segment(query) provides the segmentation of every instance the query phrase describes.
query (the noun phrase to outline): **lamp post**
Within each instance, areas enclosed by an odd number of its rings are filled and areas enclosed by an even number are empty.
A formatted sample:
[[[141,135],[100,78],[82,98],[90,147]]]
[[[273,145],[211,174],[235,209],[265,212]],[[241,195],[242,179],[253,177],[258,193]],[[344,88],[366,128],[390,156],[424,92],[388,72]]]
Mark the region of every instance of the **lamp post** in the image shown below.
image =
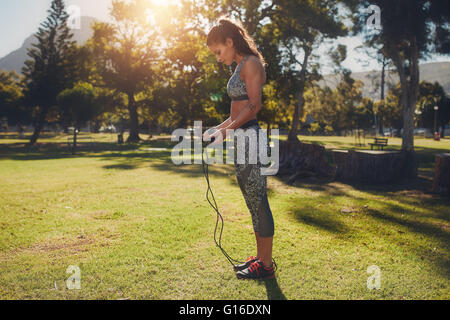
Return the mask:
[[[437,115],[438,107],[436,104],[434,107],[435,112],[434,123],[434,131],[436,134],[437,126]]]

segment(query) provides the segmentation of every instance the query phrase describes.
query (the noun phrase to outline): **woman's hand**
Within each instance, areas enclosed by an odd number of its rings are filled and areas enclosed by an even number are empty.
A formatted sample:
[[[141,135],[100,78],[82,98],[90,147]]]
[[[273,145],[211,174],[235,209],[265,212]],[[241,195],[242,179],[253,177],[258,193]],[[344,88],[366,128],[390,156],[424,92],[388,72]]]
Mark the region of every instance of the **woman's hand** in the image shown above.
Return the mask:
[[[207,130],[203,133],[203,141],[211,141],[211,136],[217,131],[216,127],[212,127],[214,128],[211,128]]]
[[[226,131],[224,128],[220,128],[222,129],[217,130],[210,136],[212,140],[213,139],[214,139],[214,143],[213,141],[209,146],[213,146],[213,145],[221,143],[225,140],[226,136]]]

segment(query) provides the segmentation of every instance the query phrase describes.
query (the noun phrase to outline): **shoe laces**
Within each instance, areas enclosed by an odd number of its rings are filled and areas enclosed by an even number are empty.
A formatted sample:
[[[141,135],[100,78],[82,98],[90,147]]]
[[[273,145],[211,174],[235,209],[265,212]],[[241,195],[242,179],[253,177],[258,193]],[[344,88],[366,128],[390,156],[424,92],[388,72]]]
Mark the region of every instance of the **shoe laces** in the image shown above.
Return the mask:
[[[251,272],[255,272],[255,270],[258,274],[259,273],[259,269],[262,268],[262,263],[258,260],[257,260],[252,263],[251,264],[249,268],[249,269]]]

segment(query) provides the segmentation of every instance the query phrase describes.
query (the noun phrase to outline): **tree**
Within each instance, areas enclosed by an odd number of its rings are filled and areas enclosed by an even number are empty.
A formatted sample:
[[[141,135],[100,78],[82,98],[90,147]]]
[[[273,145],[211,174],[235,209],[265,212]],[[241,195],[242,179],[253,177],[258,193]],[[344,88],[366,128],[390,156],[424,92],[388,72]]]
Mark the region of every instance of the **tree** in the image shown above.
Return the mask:
[[[49,15],[46,20],[41,25],[36,35],[38,42],[27,52],[31,59],[26,61],[23,70],[24,78],[23,87],[27,106],[33,109],[34,117],[34,132],[30,140],[30,145],[35,144],[46,121],[47,116],[52,108],[57,107],[56,98],[59,92],[71,86],[73,82],[73,71],[76,67],[76,60],[74,59],[75,49],[75,42],[71,40],[73,35],[71,34],[67,25],[68,15],[65,10],[65,6],[63,0],[53,0],[48,11]]]
[[[8,72],[3,69],[0,73],[0,118],[6,117],[8,120],[18,124],[19,128],[23,121],[27,121],[30,116],[26,109],[22,106],[23,98],[22,89],[20,85],[21,77],[14,71]]]
[[[334,91],[328,87],[321,88],[314,82],[307,85],[304,96],[305,98],[305,112],[313,116],[313,118],[324,126],[328,126],[339,132],[346,130],[358,129],[362,128],[366,129],[372,124],[373,110],[373,103],[370,98],[362,98],[362,91],[363,83],[352,78],[349,70],[342,70],[341,79]]]
[[[406,151],[408,167],[405,171],[406,176],[417,177],[417,158],[414,152],[414,114],[419,93],[419,59],[428,57],[430,53],[435,52],[446,54],[450,54],[450,12],[448,1],[428,0],[342,0],[353,10],[354,31],[365,35],[366,39],[370,42],[381,46],[381,50],[385,56],[393,61],[400,79],[401,91],[401,101],[403,120],[402,151]],[[367,32],[367,9],[370,5],[376,5],[381,10],[380,19],[381,29],[377,32]]]
[[[441,85],[437,82],[431,83],[424,81],[420,81],[419,97],[415,114],[416,114],[421,125],[434,133],[434,125],[436,124],[438,130],[441,126],[441,137],[444,137],[445,126],[450,122],[450,101]],[[439,110],[434,110],[436,105]]]
[[[207,124],[215,120],[221,122],[224,115],[220,110],[226,99],[223,92],[225,77],[221,79],[217,76],[218,67],[205,44],[206,36],[203,29],[195,26],[199,24],[197,14],[201,11],[194,2],[182,2],[182,4],[156,8],[155,18],[161,27],[161,36],[166,44],[165,49],[165,56],[156,67],[158,71],[158,80],[155,87],[153,98],[153,103],[161,109],[165,109],[170,125],[180,127],[192,126],[195,120],[204,119]],[[195,18],[185,12],[196,12]]]
[[[335,2],[320,0],[307,1],[305,0],[280,0],[276,2],[275,12],[271,17],[272,22],[277,28],[279,43],[285,53],[287,70],[285,72],[287,79],[288,86],[291,92],[295,94],[297,102],[294,111],[292,122],[292,126],[288,137],[288,141],[298,141],[297,137],[300,118],[303,116],[304,98],[303,94],[307,82],[318,78],[318,64],[311,64],[314,57],[314,52],[325,39],[337,38],[346,34],[347,30],[343,23],[339,21],[339,12]],[[295,70],[299,67],[299,71]]]
[[[397,86],[389,90],[387,96],[383,105],[382,118],[383,123],[392,128],[396,128],[396,136],[401,138],[401,131],[403,128],[402,107],[401,102],[401,87],[399,82]]]
[[[381,47],[377,44],[370,41],[366,41],[364,45],[357,47],[356,50],[362,50],[369,58],[363,60],[358,58],[358,61],[364,63],[368,63],[368,59],[375,60],[381,65],[381,70],[378,81],[378,76],[377,72],[372,75],[369,74],[368,77],[371,80],[373,88],[372,95],[379,91],[380,93],[380,98],[374,105],[374,110],[375,132],[383,135],[383,123],[381,120],[381,114],[383,107],[383,103],[385,99],[386,86],[389,88],[392,84],[392,80],[393,79],[389,78],[390,74],[389,71],[393,65],[391,60],[385,56],[383,52]],[[388,81],[385,80],[388,75]]]
[[[130,120],[130,133],[127,142],[137,142],[141,140],[139,136],[139,114],[138,110],[143,101],[136,100],[137,96],[144,91],[147,86],[151,85],[154,75],[152,69],[152,65],[156,59],[156,48],[159,44],[156,37],[156,30],[151,28],[147,17],[148,1],[142,0],[123,1],[113,0],[111,12],[112,23],[97,23],[93,26],[94,34],[90,43],[96,58],[96,66],[105,87],[113,89],[126,95],[128,100],[127,104]]]
[[[58,104],[61,108],[63,113],[63,118],[74,127],[73,134],[73,141],[72,154],[75,154],[77,142],[77,134],[82,125],[93,118],[100,113],[100,107],[95,103],[96,95],[92,85],[85,83],[78,83],[73,88],[64,90],[58,94],[57,99]]]
[[[335,95],[334,91],[327,86],[323,88],[314,83],[311,83],[306,86],[304,97],[305,101],[304,106],[304,113],[313,117],[317,122],[327,126],[327,125],[338,131],[345,129],[344,124],[340,120],[341,110],[336,106]]]

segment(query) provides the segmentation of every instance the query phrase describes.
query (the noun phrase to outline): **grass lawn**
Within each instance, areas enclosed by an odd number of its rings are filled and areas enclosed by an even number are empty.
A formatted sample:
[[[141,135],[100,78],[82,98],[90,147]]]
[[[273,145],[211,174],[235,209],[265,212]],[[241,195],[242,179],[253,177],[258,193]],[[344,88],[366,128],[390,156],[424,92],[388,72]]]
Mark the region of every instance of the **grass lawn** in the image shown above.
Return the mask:
[[[176,144],[166,139],[152,139],[140,144],[117,146],[115,135],[104,134],[92,135],[93,143],[81,148],[77,155],[71,155],[67,148],[67,136],[45,133],[37,146],[30,148],[15,134],[0,134],[0,299],[290,299],[450,299],[450,199],[430,193],[435,154],[450,151],[450,140],[416,139],[415,146],[420,158],[419,177],[387,186],[348,185],[339,182],[312,178],[301,180],[291,186],[286,184],[284,177],[268,177],[268,195],[275,222],[274,257],[278,265],[277,279],[268,281],[238,281],[230,265],[212,240],[216,217],[205,198],[206,184],[201,165],[173,165],[170,147]],[[225,164],[210,166],[211,187],[226,222],[222,242],[231,256],[240,259],[256,254],[250,215],[236,180],[233,166]],[[353,137],[308,137],[300,140],[323,144],[329,150],[336,148],[355,148]],[[69,290],[66,285],[68,266],[76,266],[80,269],[81,289]],[[379,267],[381,279],[379,290],[368,290],[368,266]],[[402,140],[389,137],[389,149],[400,149]]]

